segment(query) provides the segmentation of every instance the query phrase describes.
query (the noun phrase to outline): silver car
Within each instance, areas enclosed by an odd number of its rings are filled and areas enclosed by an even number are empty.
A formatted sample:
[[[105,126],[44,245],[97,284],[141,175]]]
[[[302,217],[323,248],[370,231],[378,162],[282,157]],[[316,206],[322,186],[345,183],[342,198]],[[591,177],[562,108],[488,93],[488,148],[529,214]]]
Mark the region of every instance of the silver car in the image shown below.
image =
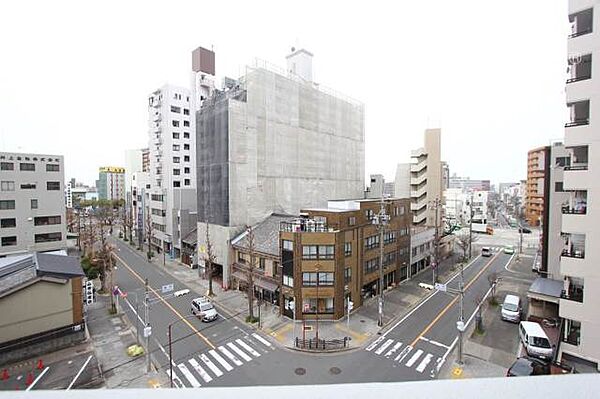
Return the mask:
[[[204,297],[194,299],[191,304],[191,313],[197,316],[204,322],[210,322],[216,320],[218,316],[218,314],[212,303]]]

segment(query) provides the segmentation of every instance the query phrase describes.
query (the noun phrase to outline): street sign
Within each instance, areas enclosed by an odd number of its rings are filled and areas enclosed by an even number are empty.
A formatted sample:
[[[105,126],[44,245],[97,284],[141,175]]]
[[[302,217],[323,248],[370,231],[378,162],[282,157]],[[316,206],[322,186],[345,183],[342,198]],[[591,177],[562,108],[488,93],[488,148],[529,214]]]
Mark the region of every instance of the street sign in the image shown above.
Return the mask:
[[[436,283],[435,282],[434,288],[439,291],[445,292],[447,291],[447,287],[446,284]]]
[[[152,331],[151,326],[145,326],[143,332],[143,336],[146,338],[150,336],[151,336]]]
[[[164,294],[170,292],[174,290],[174,285],[172,282],[171,284],[167,284],[162,286],[161,288],[161,292]]]

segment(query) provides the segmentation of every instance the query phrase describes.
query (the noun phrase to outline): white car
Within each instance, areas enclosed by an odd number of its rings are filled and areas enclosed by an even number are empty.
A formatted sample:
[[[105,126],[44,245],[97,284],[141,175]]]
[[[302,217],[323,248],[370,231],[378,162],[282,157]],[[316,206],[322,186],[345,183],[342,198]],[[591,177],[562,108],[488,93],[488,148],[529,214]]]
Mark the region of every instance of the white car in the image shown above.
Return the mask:
[[[216,320],[218,316],[217,312],[213,305],[208,298],[204,297],[200,297],[192,300],[191,305],[191,313],[197,316],[204,322],[210,322]]]

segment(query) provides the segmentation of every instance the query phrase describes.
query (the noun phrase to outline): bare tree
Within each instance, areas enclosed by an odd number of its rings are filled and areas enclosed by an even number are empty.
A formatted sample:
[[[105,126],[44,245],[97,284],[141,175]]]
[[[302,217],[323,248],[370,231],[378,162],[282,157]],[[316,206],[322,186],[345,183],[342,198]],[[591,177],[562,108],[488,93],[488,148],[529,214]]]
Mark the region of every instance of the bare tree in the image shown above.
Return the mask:
[[[485,296],[484,294],[478,294],[473,300],[473,302],[477,308],[476,315],[475,313],[476,331],[480,334],[484,333],[482,316]]]
[[[251,323],[254,319],[253,307],[254,299],[254,270],[256,265],[255,244],[255,239],[253,230],[250,226],[246,226],[247,234],[247,239],[248,245],[247,247],[249,255],[249,262],[247,265],[247,279],[248,285],[247,289],[248,305],[249,314],[248,318]]]
[[[478,237],[473,235],[473,236],[467,231],[461,231],[456,234],[456,242],[459,247],[463,252],[463,260],[468,260],[468,255],[469,249],[473,242],[476,242],[478,239]]]
[[[123,236],[126,242],[127,241],[133,242],[132,232],[133,230],[133,226],[132,209],[127,206],[122,206],[120,209],[120,217],[121,217],[120,221],[123,228]]]
[[[208,282],[208,296],[212,297],[214,295],[213,290],[213,265],[217,257],[213,254],[212,244],[210,240],[209,225],[208,220],[206,223],[206,246],[205,265],[205,269],[207,274]]]
[[[94,212],[94,218],[97,224],[97,241],[99,244],[98,252],[92,262],[99,268],[99,275],[102,285],[102,291],[109,292],[112,290],[113,280],[114,259],[112,253],[114,247],[109,244],[108,240],[110,232],[117,216],[112,201],[100,201],[98,207]],[[115,300],[111,294],[111,307],[114,306],[113,300]]]

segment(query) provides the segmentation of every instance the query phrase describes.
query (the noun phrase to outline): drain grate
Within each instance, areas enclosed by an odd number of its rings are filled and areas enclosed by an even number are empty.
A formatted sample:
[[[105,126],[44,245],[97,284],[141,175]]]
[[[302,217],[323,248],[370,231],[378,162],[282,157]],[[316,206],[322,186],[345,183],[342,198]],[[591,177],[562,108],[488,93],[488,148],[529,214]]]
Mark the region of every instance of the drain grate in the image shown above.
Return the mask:
[[[296,368],[294,372],[296,373],[294,374],[301,375],[305,375],[306,371],[306,369],[304,368]]]
[[[334,375],[337,375],[341,373],[341,369],[337,367],[331,367],[329,370],[330,373]]]

